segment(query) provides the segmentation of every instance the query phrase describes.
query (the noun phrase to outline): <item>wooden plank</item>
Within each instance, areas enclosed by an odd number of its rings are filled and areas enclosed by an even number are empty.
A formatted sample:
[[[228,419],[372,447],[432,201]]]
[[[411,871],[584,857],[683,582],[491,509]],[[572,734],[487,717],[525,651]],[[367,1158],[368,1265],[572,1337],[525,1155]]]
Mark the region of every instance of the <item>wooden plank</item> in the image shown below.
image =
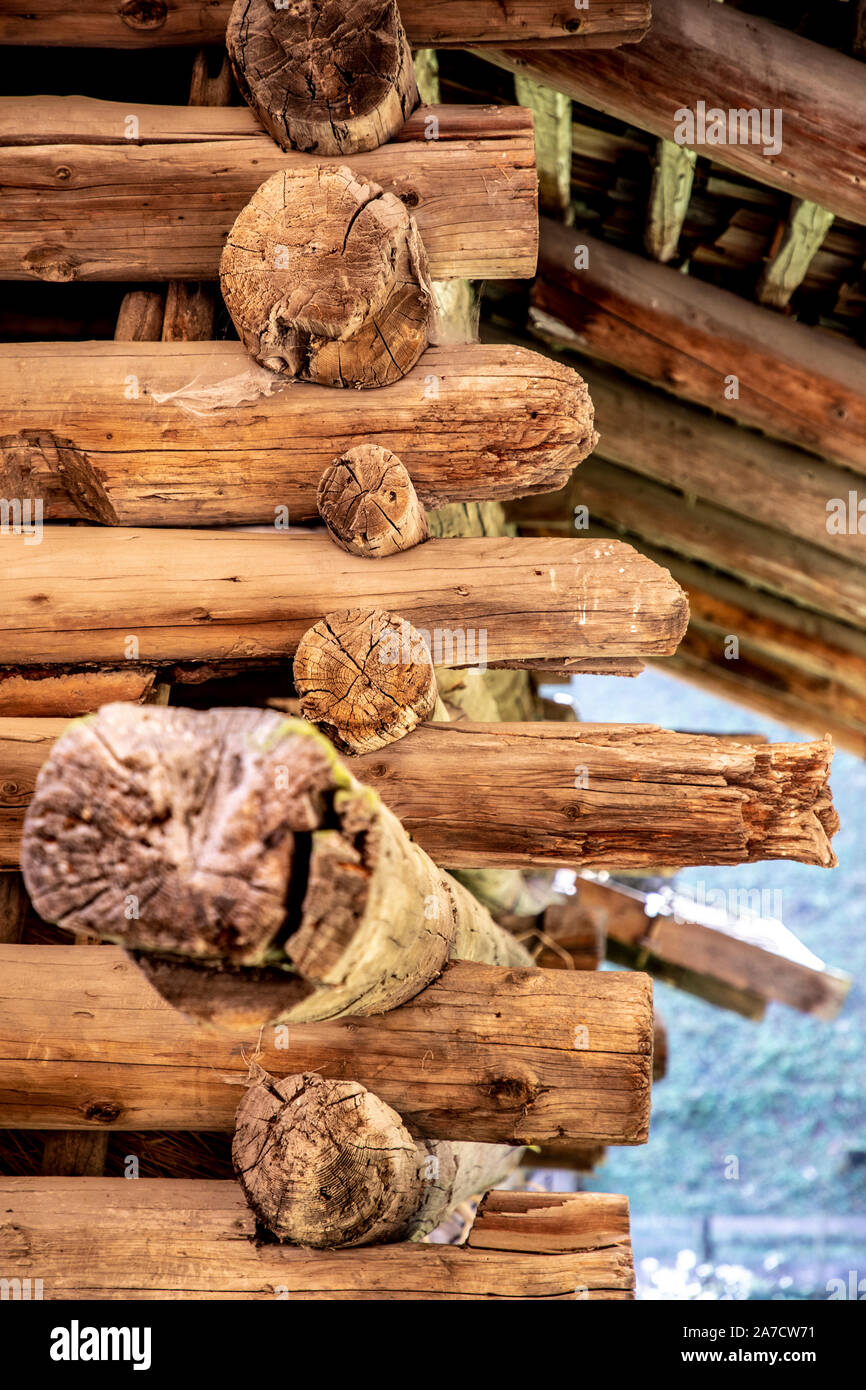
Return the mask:
[[[0,344],[0,477],[5,497],[42,498],[45,520],[87,519],[146,526],[271,523],[287,509],[290,523],[317,517],[316,491],[323,472],[347,449],[360,442],[382,444],[402,459],[425,506],[518,495],[560,486],[593,443],[591,406],[579,376],[570,368],[521,347],[469,344],[432,348],[403,380],[381,390],[355,391],[286,382],[252,365],[240,343],[176,342]]]
[[[221,251],[235,219],[261,184],[276,171],[316,166],[315,156],[283,151],[258,125],[252,112],[242,107],[167,107],[105,102],[79,97],[0,99],[0,180],[4,187],[0,279],[161,281],[167,279],[216,280]],[[445,107],[421,108],[408,120],[398,140],[353,158],[352,169],[401,197],[416,219],[435,279],[532,276],[537,258],[537,183],[531,114],[516,108]]]
[[[422,725],[400,742],[350,761],[352,772],[375,789],[435,861],[450,868],[509,867],[557,864],[633,868],[750,862],[779,856],[827,866],[835,862],[829,842],[838,825],[827,781],[832,748],[828,741],[800,744],[735,744],[711,736],[669,733],[654,726],[550,723],[480,724],[461,722]],[[65,726],[58,720],[4,720],[0,722],[0,866],[17,868],[21,824],[39,769]],[[472,768],[472,796],[466,795],[466,768]]]
[[[568,230],[545,219],[542,224],[539,279],[534,282],[532,300],[547,339],[557,334],[562,344],[621,368],[667,391],[806,449],[862,474],[866,469],[866,352],[849,341],[774,313],[739,296],[594,239],[582,230]],[[587,247],[586,267],[574,269],[575,246]]]
[[[436,665],[467,666],[534,657],[628,657],[673,651],[685,628],[688,614],[683,594],[666,573],[624,545],[573,540],[468,539],[435,540],[376,564],[339,550],[322,531],[196,531],[105,529],[58,526],[46,528],[41,545],[30,547],[25,536],[6,533],[0,539],[4,583],[0,597],[0,662],[12,664],[159,662],[271,657],[292,655],[306,630],[328,613],[343,609],[384,607],[428,634]]]
[[[552,42],[584,47],[605,47],[624,42],[639,42],[651,20],[651,0],[594,0],[588,7],[573,10],[559,0],[510,0],[506,7],[498,0],[433,0],[401,0],[400,13],[412,46],[455,47],[491,42]],[[72,10],[59,0],[31,0],[26,5],[10,0],[0,17],[0,44],[15,44],[126,48],[223,43],[232,0],[212,0],[205,6],[197,0],[155,0],[145,7],[131,1],[118,5],[117,0],[87,0]]]
[[[486,51],[493,61],[542,81],[583,103],[670,141],[680,129],[687,143],[719,163],[788,193],[812,200],[836,214],[862,224],[866,221],[866,110],[862,97],[862,72],[854,60],[768,21],[712,0],[653,0],[653,25],[643,42],[608,52],[585,55],[564,50],[529,54]],[[682,111],[697,113],[701,101],[707,110],[767,112],[766,134],[742,140],[740,131],[726,120],[721,144],[702,144],[699,130],[687,131]]]
[[[706,904],[697,902],[685,891],[652,895],[652,911],[648,911],[649,895],[614,884],[579,877],[577,884],[578,901],[584,911],[613,941],[636,950],[642,969],[650,969],[649,958],[758,997],[766,1003],[774,1001],[826,1021],[837,1017],[851,987],[851,978],[811,954],[784,925],[761,910],[761,893],[742,889],[733,894],[740,911],[718,906],[710,889]],[[716,895],[730,899],[727,890],[719,888]],[[757,893],[758,908],[752,907]],[[553,964],[545,956],[544,965]]]
[[[572,140],[572,103],[562,94],[518,74],[515,78],[515,96],[519,105],[532,110],[535,129],[536,158],[539,178],[539,204],[548,214],[561,217],[568,226],[574,220],[571,198]]]
[[[634,1276],[627,1198],[597,1193],[551,1194],[491,1193],[482,1206],[465,1246],[405,1243],[326,1252],[258,1241],[254,1218],[236,1183],[204,1180],[0,1178],[0,1194],[5,1216],[0,1232],[0,1256],[10,1279],[37,1279],[44,1300],[220,1300],[289,1298],[293,1300],[633,1299]]]
[[[644,975],[553,972],[456,963],[409,1003],[384,1015],[253,1031],[249,1037],[233,1036],[188,1020],[158,995],[133,960],[118,948],[0,945],[0,1128],[230,1130],[252,1057],[275,1077],[307,1071],[357,1080],[396,1109],[414,1136],[505,1143],[539,1142],[558,1134],[592,1142],[633,1144],[647,1141],[652,1040],[652,983]]]

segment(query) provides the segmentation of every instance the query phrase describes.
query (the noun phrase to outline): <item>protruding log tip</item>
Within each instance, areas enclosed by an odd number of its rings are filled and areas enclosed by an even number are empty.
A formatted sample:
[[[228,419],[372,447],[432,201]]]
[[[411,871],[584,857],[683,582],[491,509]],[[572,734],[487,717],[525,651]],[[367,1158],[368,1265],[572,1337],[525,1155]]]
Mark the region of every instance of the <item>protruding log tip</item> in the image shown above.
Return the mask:
[[[235,0],[228,24],[226,42],[239,89],[267,130],[283,149],[294,149],[322,156],[343,156],[375,148],[393,138],[419,101],[412,56],[395,0],[294,0],[278,7],[270,0]]]
[[[376,608],[330,613],[302,637],[294,661],[294,678],[304,716],[323,730],[340,750],[356,754],[372,752],[403,737],[435,712],[437,688],[432,658],[423,635],[400,616]]]
[[[412,368],[429,342],[433,300],[427,258],[414,220],[400,200],[342,167],[286,169],[266,180],[237,218],[223,252],[219,276],[226,305],[243,343],[262,366],[295,378],[335,387],[378,387],[396,382]]]
[[[422,1197],[424,1186],[420,1153],[398,1114],[358,1082],[327,1080],[316,1074],[294,1075],[278,1081],[265,1075],[248,1089],[238,1109],[233,1147],[233,1165],[247,1200],[261,1223],[281,1240],[317,1248],[338,1248],[399,1240],[405,1236]]]
[[[407,550],[429,538],[426,515],[407,470],[394,453],[378,444],[364,444],[348,450],[327,469],[320,482],[317,497],[318,510],[333,540],[345,551],[367,558],[376,558]]]

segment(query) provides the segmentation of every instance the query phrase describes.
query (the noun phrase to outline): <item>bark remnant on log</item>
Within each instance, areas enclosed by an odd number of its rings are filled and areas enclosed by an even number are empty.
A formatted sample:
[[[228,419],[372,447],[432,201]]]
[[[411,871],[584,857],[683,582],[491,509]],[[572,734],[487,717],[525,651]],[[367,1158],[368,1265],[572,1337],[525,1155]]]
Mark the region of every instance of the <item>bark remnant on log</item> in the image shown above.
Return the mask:
[[[450,957],[512,965],[529,965],[529,956],[474,898],[415,845],[394,816],[339,763],[329,743],[306,723],[284,719],[273,711],[217,709],[208,711],[114,705],[69,726],[40,774],[22,839],[22,871],[38,915],[76,933],[91,932],[140,952],[156,988],[192,1011],[243,1023],[251,1015],[268,1022],[283,983],[286,1003],[277,1015],[296,1021],[383,1012],[414,996],[440,972]],[[243,968],[268,971],[263,988]]]
[[[378,147],[394,137],[419,101],[412,59],[396,0],[324,0],[299,0],[277,9],[270,0],[235,0],[228,22],[226,43],[240,92],[279,145],[320,156],[343,156]]]

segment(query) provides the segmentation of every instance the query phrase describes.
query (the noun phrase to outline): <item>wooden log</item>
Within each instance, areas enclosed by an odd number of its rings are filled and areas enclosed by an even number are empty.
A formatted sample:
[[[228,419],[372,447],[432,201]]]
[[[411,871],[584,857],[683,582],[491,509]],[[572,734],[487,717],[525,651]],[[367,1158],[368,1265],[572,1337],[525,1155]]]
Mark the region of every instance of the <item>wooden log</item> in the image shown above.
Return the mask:
[[[784,308],[807,275],[812,261],[822,245],[834,220],[834,214],[814,203],[796,197],[792,202],[787,223],[781,227],[770,256],[763,269],[756,290],[756,297],[760,303],[776,308]]]
[[[59,674],[49,668],[27,667],[17,671],[0,672],[0,717],[27,717],[72,718],[92,712],[104,704],[121,700],[142,704],[154,693],[156,672],[151,668],[135,666],[128,669],[102,670],[95,669],[65,670]]]
[[[41,545],[30,548],[19,534],[0,535],[0,555],[5,578],[0,598],[0,661],[5,665],[139,661],[143,663],[266,658],[292,655],[305,631],[329,612],[351,607],[395,610],[428,637],[436,665],[467,666],[537,657],[637,657],[674,651],[687,623],[686,599],[668,575],[625,545],[574,540],[469,539],[433,541],[375,566],[335,549],[324,532],[240,532],[97,529],[57,526],[47,529]]]
[[[347,156],[379,147],[394,137],[419,102],[411,53],[396,0],[361,0],[326,5],[308,0],[280,9],[264,0],[235,0],[227,25],[226,43],[239,89],[264,126],[283,149],[295,149],[321,156]]]
[[[866,221],[866,118],[862,98],[862,73],[854,60],[768,21],[712,0],[653,0],[652,27],[642,43],[606,53],[585,55],[564,50],[540,53],[485,53],[491,60],[549,85],[580,102],[664,138],[692,146],[719,163],[788,193],[809,199],[836,214],[862,224]],[[701,130],[701,111],[705,112],[707,131]],[[721,124],[712,120],[716,110],[722,114]]]
[[[220,284],[225,302],[241,341],[259,364],[293,379],[335,387],[380,387],[396,382],[414,366],[429,342],[432,313],[432,293],[426,253],[412,215],[396,195],[357,178],[347,166],[279,171],[264,182],[234,222],[220,260]]]
[[[653,259],[665,263],[676,257],[682,228],[687,213],[693,183],[696,160],[696,152],[666,139],[657,142],[644,236],[645,249]]]
[[[3,871],[0,875],[0,942],[12,943],[20,941],[29,912],[29,901],[21,874],[16,871]]]
[[[515,79],[515,95],[518,105],[531,109],[534,116],[537,164],[539,173],[539,204],[548,215],[561,218],[568,226],[574,221],[571,197],[572,143],[572,103],[560,93],[530,79],[518,75]]]
[[[261,1224],[280,1240],[320,1249],[344,1248],[422,1238],[440,1224],[455,1206],[496,1186],[519,1164],[523,1149],[498,1145],[413,1141],[399,1114],[354,1080],[325,1080],[316,1073],[286,1077],[281,1082],[262,1072],[240,1101],[232,1147],[233,1165],[245,1197]]]
[[[165,107],[70,98],[5,98],[0,103],[0,174],[4,188],[0,274],[4,279],[117,280],[216,279],[222,248],[233,223],[265,179],[278,172],[316,169],[316,156],[280,150],[245,108]],[[531,114],[516,108],[426,107],[410,118],[394,142],[352,158],[353,172],[400,198],[416,220],[434,279],[533,276],[537,253],[537,189]]]
[[[745,516],[742,498],[735,513],[661,485],[594,454],[567,487],[567,503],[554,502],[561,520],[552,523],[537,520],[539,506],[520,519],[523,534],[574,534],[574,519],[580,506],[595,521],[614,528],[629,539],[638,536],[737,577],[856,626],[866,626],[866,572],[860,562],[846,559],[841,546],[836,553],[774,530]]]
[[[251,1031],[243,1040],[189,1021],[161,998],[134,962],[119,947],[0,946],[0,1125],[5,1128],[170,1129],[231,1131],[252,1057],[274,1077],[314,1071],[326,1078],[354,1078],[397,1110],[414,1138],[525,1144],[562,1135],[592,1143],[641,1143],[647,1141],[652,1039],[651,981],[640,973],[540,971],[456,963],[412,1002],[384,1015]]]
[[[634,951],[641,969],[653,970],[653,961],[687,971],[695,993],[694,979],[703,978],[759,998],[764,1004],[774,1001],[824,1020],[836,1018],[852,985],[849,977],[827,965],[803,946],[791,931],[761,908],[764,897],[758,889],[727,890],[723,887],[711,888],[700,901],[685,889],[651,897],[620,885],[579,878],[577,888],[582,910],[606,932],[608,939]]]
[[[271,523],[287,511],[292,523],[317,516],[317,490],[324,470],[358,441],[389,448],[402,460],[425,507],[559,488],[596,443],[590,398],[577,372],[524,349],[475,345],[430,349],[413,372],[386,390],[361,394],[307,385],[276,391],[277,378],[252,370],[241,344],[175,343],[0,345],[0,428],[5,496],[42,497],[45,521],[76,519],[148,526]]]
[[[602,439],[594,455],[682,492],[690,501],[702,500],[778,533],[785,533],[832,553],[836,558],[866,564],[866,532],[831,533],[828,529],[828,503],[835,498],[846,501],[854,480],[849,471],[812,455],[664,394],[597,363],[580,364],[593,401],[595,421]],[[579,498],[571,496],[578,479],[573,477],[560,493],[509,509],[512,521],[530,517],[572,521]]]
[[[339,763],[328,741],[309,726],[269,710],[189,710],[116,704],[68,726],[40,774],[22,836],[21,867],[34,908],[42,918],[76,933],[92,933],[144,953],[143,964],[161,992],[195,1014],[244,1028],[278,1018],[295,1022],[380,1012],[404,1003],[432,980],[450,957],[514,966],[530,965],[530,957],[458,883],[445,874],[409,838],[394,816]]]
[[[581,230],[568,230],[546,220],[542,223],[540,277],[533,286],[533,306],[540,314],[546,338],[557,333],[562,342],[652,382],[656,386],[814,452],[857,473],[866,472],[866,353],[854,344],[752,304],[734,294],[593,239]],[[587,267],[574,269],[575,245],[588,248]]]
[[[426,515],[407,470],[395,454],[379,445],[365,444],[346,450],[323,474],[317,492],[317,508],[334,542],[347,552],[374,559],[409,549],[429,538],[430,533]]]
[[[835,863],[829,842],[838,825],[827,781],[832,747],[828,739],[802,744],[731,743],[711,736],[669,733],[654,726],[550,723],[486,725],[459,722],[421,725],[410,738],[352,762],[352,771],[374,787],[427,852],[451,869],[561,864],[642,869],[691,864],[730,864],[780,857],[827,865]],[[18,867],[21,826],[36,776],[65,725],[53,720],[4,720],[0,722],[0,763],[5,791],[0,822],[0,866]],[[466,797],[465,771],[473,768],[473,796]]]
[[[242,1300],[285,1298],[295,1300],[603,1300],[635,1297],[627,1198],[595,1193],[548,1194],[497,1192],[485,1199],[465,1246],[408,1243],[332,1253],[258,1241],[254,1219],[236,1183],[201,1180],[44,1179],[0,1178],[0,1194],[6,1219],[0,1231],[0,1254],[11,1279],[38,1279],[45,1300]],[[105,1229],[94,1249],[94,1226]]]
[[[371,753],[405,736],[421,722],[434,716],[438,694],[432,658],[422,636],[399,616],[376,608],[329,614],[303,636],[294,659],[293,676],[303,716],[319,727],[342,753]]]
[[[720,694],[724,698],[731,698],[789,727],[805,732],[829,734],[837,745],[861,758],[866,756],[866,729],[862,714],[862,699],[852,700],[850,693],[839,683],[805,676],[789,663],[751,653],[735,662],[725,659],[723,643],[709,641],[699,630],[684,639],[682,654],[671,667],[671,673]]]
[[[461,47],[490,42],[567,44],[569,49],[639,42],[649,26],[651,14],[650,0],[610,0],[573,11],[559,0],[510,0],[506,9],[499,0],[473,0],[470,6],[459,0],[401,0],[399,9],[412,47]],[[72,11],[57,0],[33,0],[24,7],[0,14],[0,43],[124,48],[223,43],[233,0],[216,0],[204,7],[196,0],[155,0],[146,10],[128,2],[118,7],[115,0],[86,0]]]

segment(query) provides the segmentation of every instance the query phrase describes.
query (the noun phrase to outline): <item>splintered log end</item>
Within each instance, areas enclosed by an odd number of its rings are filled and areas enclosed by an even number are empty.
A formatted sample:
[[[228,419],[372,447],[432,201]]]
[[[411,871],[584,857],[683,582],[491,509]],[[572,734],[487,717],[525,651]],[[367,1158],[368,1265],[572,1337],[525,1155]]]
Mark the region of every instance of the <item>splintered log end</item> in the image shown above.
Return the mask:
[[[297,839],[319,827],[336,786],[349,781],[326,742],[302,724],[287,721],[271,711],[227,710],[194,711],[115,704],[69,726],[41,771],[25,823],[21,851],[22,871],[37,913],[75,933],[93,932],[135,950],[177,953],[189,958],[224,960],[233,965],[262,965],[283,922]]]
[[[341,751],[357,754],[373,752],[399,739],[433,715],[438,694],[432,658],[422,635],[398,615],[377,610],[348,610],[330,614],[302,637],[294,661],[294,678],[304,716],[321,728]]]
[[[398,1114],[357,1082],[326,1080],[314,1073],[275,1080],[267,1076],[249,1088],[238,1109],[232,1152],[234,1168],[247,1201],[261,1224],[282,1240],[317,1248],[339,1248],[403,1239],[422,1200],[424,1182],[419,1151]]]
[[[413,367],[429,342],[433,300],[427,258],[414,220],[397,196],[359,178],[345,167],[280,170],[263,184],[237,218],[221,257],[220,280],[225,302],[242,342],[260,365],[300,380],[336,387],[378,387],[398,381]]]
[[[376,148],[393,138],[419,102],[412,56],[395,0],[294,0],[278,9],[271,0],[236,0],[228,21],[226,42],[239,89],[266,129],[283,149],[296,149],[321,156],[347,155]]]
[[[37,519],[76,519],[116,526],[118,519],[103,485],[86,455],[69,441],[57,437],[48,430],[25,430],[0,438],[0,494],[6,499],[17,499],[22,507],[22,525],[25,530]]]
[[[748,773],[729,776],[729,781],[747,792],[744,814],[750,860],[783,858],[832,869],[838,862],[830,842],[841,824],[833,802],[829,779],[834,747],[832,738],[827,734],[823,739],[800,743],[773,744],[755,747],[752,767]]]
[[[441,972],[452,952],[469,959],[499,962],[503,934],[472,896],[436,867],[374,793],[354,780],[323,736],[305,722],[289,720],[270,710],[236,709],[195,710],[115,704],[68,726],[44,764],[25,820],[20,855],[24,879],[38,915],[78,935],[92,932],[133,952],[163,997],[186,1013],[234,1028],[283,1019],[302,1021],[387,1011],[413,997]]]
[[[346,551],[367,558],[377,558],[410,549],[429,538],[427,519],[407,470],[394,453],[378,444],[366,444],[348,450],[325,471],[319,485],[317,499],[318,510],[336,544]]]

